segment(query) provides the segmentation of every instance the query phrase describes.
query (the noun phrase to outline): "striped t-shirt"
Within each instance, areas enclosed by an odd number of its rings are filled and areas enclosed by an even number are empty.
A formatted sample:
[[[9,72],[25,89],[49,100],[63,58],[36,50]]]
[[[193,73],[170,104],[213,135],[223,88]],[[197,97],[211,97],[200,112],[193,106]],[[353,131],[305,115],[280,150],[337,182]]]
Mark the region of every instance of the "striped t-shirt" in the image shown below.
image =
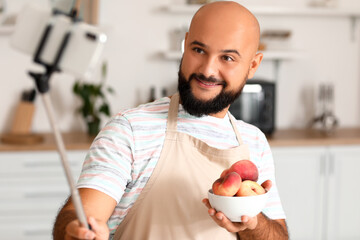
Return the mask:
[[[117,227],[124,218],[145,186],[153,171],[159,159],[164,141],[170,102],[170,98],[166,97],[154,102],[142,105],[136,108],[124,111],[114,116],[101,131],[93,142],[84,162],[82,171],[78,184],[78,188],[89,188],[96,189],[116,199],[117,205],[108,223],[112,237]],[[257,166],[259,170],[259,184],[268,179],[273,182],[268,202],[263,212],[271,219],[281,219],[285,218],[276,186],[273,161],[271,151],[265,136],[258,128],[242,121],[236,121],[237,127],[244,143],[249,146],[250,158]],[[177,128],[179,132],[186,133],[205,142],[209,145],[221,149],[228,149],[239,145],[238,141],[227,114],[223,119],[210,116],[198,117],[193,116],[184,111],[183,106],[179,105]]]

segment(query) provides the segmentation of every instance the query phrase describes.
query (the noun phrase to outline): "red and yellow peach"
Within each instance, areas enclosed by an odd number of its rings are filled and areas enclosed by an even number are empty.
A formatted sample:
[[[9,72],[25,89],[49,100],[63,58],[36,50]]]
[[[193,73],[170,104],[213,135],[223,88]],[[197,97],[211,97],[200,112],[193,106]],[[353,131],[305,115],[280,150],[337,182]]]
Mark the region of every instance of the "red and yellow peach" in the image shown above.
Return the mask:
[[[264,188],[259,184],[257,182],[259,173],[257,168],[255,164],[249,160],[240,160],[231,165],[230,168],[226,169],[221,173],[220,178],[215,181],[212,186],[213,193],[217,195],[226,196],[251,196],[264,194],[265,192]]]
[[[240,175],[235,172],[231,172],[226,175],[225,176],[218,179],[214,182],[212,186],[213,192],[214,194],[224,196],[234,196],[239,190],[242,181]]]

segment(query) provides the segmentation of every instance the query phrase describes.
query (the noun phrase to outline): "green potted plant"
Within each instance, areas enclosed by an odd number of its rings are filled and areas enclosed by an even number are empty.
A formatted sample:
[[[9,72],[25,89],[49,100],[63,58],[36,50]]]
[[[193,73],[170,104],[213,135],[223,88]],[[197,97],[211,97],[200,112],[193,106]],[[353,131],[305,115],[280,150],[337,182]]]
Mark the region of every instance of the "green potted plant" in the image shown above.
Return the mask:
[[[97,134],[100,130],[101,116],[102,114],[109,117],[111,115],[110,106],[106,98],[106,93],[114,93],[114,90],[110,87],[105,87],[105,81],[107,73],[107,62],[102,63],[101,80],[99,84],[91,83],[85,83],[78,80],[74,83],[73,88],[73,93],[81,99],[82,105],[76,110],[81,113],[87,125],[88,134],[93,136]]]

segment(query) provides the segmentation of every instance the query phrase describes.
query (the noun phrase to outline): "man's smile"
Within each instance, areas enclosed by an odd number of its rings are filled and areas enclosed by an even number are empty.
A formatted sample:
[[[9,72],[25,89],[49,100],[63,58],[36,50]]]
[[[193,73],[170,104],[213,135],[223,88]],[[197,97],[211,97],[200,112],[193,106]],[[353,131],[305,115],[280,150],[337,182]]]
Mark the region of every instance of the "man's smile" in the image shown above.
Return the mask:
[[[212,81],[196,78],[198,77],[194,77],[194,81],[195,79],[201,87],[208,88],[212,88],[218,86],[223,86],[224,84],[223,82],[219,81]]]

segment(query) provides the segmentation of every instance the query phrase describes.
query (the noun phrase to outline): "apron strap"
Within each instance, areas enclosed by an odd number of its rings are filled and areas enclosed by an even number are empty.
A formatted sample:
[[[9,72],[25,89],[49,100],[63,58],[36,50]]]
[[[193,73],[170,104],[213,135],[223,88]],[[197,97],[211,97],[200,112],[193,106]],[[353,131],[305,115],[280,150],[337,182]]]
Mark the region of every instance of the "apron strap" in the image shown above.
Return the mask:
[[[168,114],[167,131],[176,131],[177,129],[177,119],[178,115],[179,99],[179,94],[178,92],[171,96],[169,111]]]
[[[241,136],[236,125],[236,121],[235,120],[231,115],[229,111],[227,113],[230,120],[232,126],[235,132],[237,139],[239,143],[239,145],[242,145],[243,143]]]

